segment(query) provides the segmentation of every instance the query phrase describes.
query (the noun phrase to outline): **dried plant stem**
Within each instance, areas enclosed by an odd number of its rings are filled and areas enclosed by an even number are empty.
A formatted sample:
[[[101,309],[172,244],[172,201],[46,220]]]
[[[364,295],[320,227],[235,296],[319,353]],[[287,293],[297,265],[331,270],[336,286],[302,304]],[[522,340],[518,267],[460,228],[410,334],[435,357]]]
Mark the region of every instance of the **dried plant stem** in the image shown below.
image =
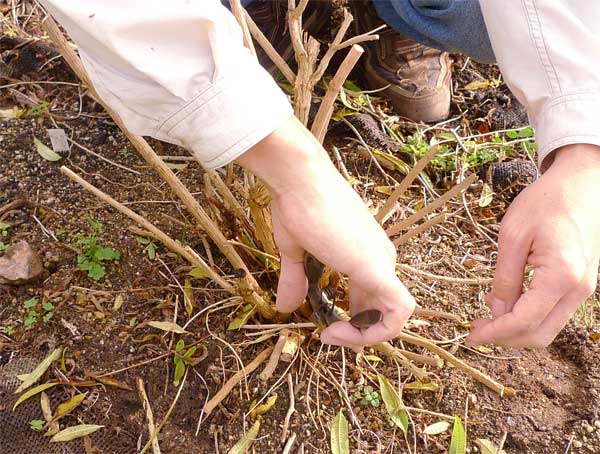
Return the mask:
[[[281,440],[282,444],[286,440],[290,422],[292,416],[295,411],[295,399],[293,383],[292,374],[288,372],[287,378],[289,397],[289,405],[288,410],[284,419]]]
[[[146,414],[147,421],[149,432],[149,434],[153,434],[156,430],[152,411],[151,406],[146,393],[143,382],[141,377],[136,377],[136,386]],[[158,441],[159,440],[155,437],[152,443],[153,454],[159,454],[161,453]]]
[[[416,274],[429,280],[436,281],[446,282],[455,284],[472,285],[487,285],[493,282],[493,278],[458,278],[439,275],[434,274],[419,270],[415,268],[405,264],[397,264],[397,269],[406,273],[406,274],[414,276]]]
[[[259,295],[262,291],[241,257],[224,236],[218,227],[210,218],[183,184],[165,163],[142,137],[135,135],[128,131],[118,114],[102,101],[100,101],[107,112],[131,142],[134,147],[168,184],[188,209],[202,228],[211,238],[223,254],[230,262],[233,267],[244,270],[244,275],[240,280],[240,291],[246,300],[256,305],[261,315],[268,319],[275,318],[276,310]],[[98,98],[91,81],[87,75],[81,61],[67,41],[51,17],[47,17],[44,22],[44,26],[49,36],[65,59],[79,78],[84,81],[93,94]]]
[[[406,243],[408,240],[421,233],[438,224],[445,222],[446,218],[446,214],[441,214],[429,220],[410,230],[392,242],[396,247],[400,246]]]
[[[388,228],[385,232],[390,236],[394,235],[402,230],[406,229],[413,225],[421,219],[436,209],[440,207],[456,196],[471,185],[477,178],[477,174],[472,174],[461,182],[453,187],[437,199],[408,218],[397,223]]]
[[[513,396],[516,392],[513,388],[507,387],[497,382],[487,375],[467,364],[444,349],[436,345],[421,337],[405,333],[401,333],[398,337],[399,340],[425,348],[470,376],[502,396]]]
[[[189,368],[188,370],[187,367],[176,395],[173,401],[167,411],[163,419],[155,431],[151,434],[150,438],[139,454],[145,454],[149,448],[153,443],[164,426],[168,420],[180,396],[182,390],[185,384]]]
[[[279,362],[280,357],[284,346],[288,336],[287,330],[283,330],[279,336],[276,344],[265,367],[259,376],[260,380],[265,381],[269,380],[272,376]]]
[[[443,366],[444,362],[441,358],[432,356],[428,356],[419,354],[409,351],[401,349],[398,349],[399,353],[400,353],[408,359],[415,362],[439,368]]]
[[[256,56],[256,52],[248,27],[245,17],[245,11],[241,4],[240,0],[229,0],[231,10],[242,30],[244,42],[244,44],[250,51],[252,55]]]
[[[408,360],[402,353],[399,349],[393,346],[388,342],[383,342],[374,345],[373,348],[377,351],[382,353],[388,357],[396,360],[419,380],[422,381],[429,381],[429,376],[425,370],[417,367]]]
[[[458,316],[454,314],[446,312],[434,310],[427,309],[417,306],[412,314],[418,317],[440,318],[458,322],[464,321]]]
[[[396,209],[396,204],[408,188],[439,151],[439,147],[435,145],[430,148],[427,154],[420,159],[417,163],[403,179],[390,196],[384,205],[379,211],[376,216],[376,220],[381,224],[384,224],[387,219],[395,213]]]
[[[225,399],[237,384],[256,369],[269,357],[273,349],[272,347],[268,347],[260,353],[246,366],[241,370],[234,374],[212,398],[209,402],[207,402],[204,408],[204,414],[209,415],[223,399]]]
[[[329,124],[333,111],[335,101],[345,81],[360,57],[364,53],[364,49],[358,45],[353,45],[331,81],[328,89],[322,101],[312,126],[311,131],[320,143],[323,143]]]
[[[234,291],[232,285],[219,275],[211,268],[196,254],[192,254],[179,243],[172,239],[167,235],[143,217],[133,211],[89,183],[72,171],[63,165],[60,169],[62,173],[91,193],[101,200],[107,203],[140,225],[150,233],[155,238],[160,241],[170,250],[180,255],[187,260],[194,266],[202,269],[207,275],[212,280],[222,288],[233,293]]]
[[[254,38],[274,64],[281,72],[290,84],[295,85],[296,76],[286,61],[281,56],[262,32],[253,20],[251,16],[245,11],[245,19],[251,33]]]

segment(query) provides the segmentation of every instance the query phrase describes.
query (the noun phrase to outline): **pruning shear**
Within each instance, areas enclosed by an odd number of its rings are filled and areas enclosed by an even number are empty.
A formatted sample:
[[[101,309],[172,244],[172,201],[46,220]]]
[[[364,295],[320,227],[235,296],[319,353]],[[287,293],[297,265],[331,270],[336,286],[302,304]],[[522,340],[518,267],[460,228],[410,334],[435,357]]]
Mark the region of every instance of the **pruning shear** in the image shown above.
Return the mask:
[[[324,289],[321,286],[320,281],[326,266],[309,253],[306,253],[304,259],[304,267],[308,282],[308,297],[313,313],[318,325],[327,326],[335,322],[343,320],[336,311],[334,303],[331,300],[332,289],[328,287]],[[382,311],[374,309],[358,312],[350,319],[350,323],[355,327],[359,329],[366,329],[382,320]]]

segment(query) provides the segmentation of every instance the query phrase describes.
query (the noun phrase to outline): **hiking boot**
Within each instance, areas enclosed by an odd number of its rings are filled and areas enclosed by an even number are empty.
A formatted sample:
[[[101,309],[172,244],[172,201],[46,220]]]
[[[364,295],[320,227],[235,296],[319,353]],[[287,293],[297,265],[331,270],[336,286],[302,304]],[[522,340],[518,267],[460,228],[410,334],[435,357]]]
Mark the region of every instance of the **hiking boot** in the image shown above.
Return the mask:
[[[448,53],[437,50],[415,42],[389,27],[379,32],[380,40],[363,43],[366,49],[364,64],[366,81],[370,89],[379,89],[387,86],[383,93],[391,102],[397,114],[415,121],[434,122],[445,120],[449,116],[451,79],[450,59]],[[352,3],[357,34],[365,33],[378,27],[384,23],[378,16],[370,1],[367,3],[356,1]]]
[[[289,33],[287,20],[288,0],[255,0],[245,9],[269,41],[286,62],[290,63],[294,58],[294,52]],[[319,32],[329,19],[329,3],[312,0],[308,5],[303,15],[303,29],[313,36]],[[258,59],[262,66],[273,76],[278,70],[271,60],[258,44],[255,44]]]

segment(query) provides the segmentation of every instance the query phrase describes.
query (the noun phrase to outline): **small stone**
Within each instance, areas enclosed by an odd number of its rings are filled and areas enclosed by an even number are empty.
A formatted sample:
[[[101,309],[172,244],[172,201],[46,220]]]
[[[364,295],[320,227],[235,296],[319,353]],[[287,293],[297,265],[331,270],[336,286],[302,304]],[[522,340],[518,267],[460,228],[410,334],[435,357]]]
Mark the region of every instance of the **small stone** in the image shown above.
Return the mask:
[[[598,429],[600,429],[600,420],[596,420],[594,423],[594,426]]]
[[[582,442],[578,440],[574,440],[572,444],[573,447],[577,449],[579,449],[583,447],[583,443]]]
[[[8,248],[4,256],[0,258],[0,284],[18,285],[32,281],[39,277],[43,271],[43,266],[39,255],[31,247],[28,242],[24,240],[20,240]]]
[[[586,422],[583,426],[584,430],[589,433],[591,433],[596,429],[593,426]]]

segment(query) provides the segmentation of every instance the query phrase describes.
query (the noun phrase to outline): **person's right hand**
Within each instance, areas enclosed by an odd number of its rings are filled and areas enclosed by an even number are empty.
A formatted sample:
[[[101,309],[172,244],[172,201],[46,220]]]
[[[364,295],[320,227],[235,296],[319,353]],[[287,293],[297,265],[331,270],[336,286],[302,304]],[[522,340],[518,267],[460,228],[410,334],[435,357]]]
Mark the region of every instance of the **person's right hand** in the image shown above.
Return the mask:
[[[334,167],[325,151],[308,130],[292,116],[285,124],[239,158],[237,162],[263,179],[271,191],[274,235],[281,254],[281,271],[278,288],[277,309],[283,312],[292,312],[304,301],[307,291],[307,282],[303,265],[304,253],[309,252],[327,266],[349,276],[350,308],[352,315],[367,309],[377,309],[383,313],[383,320],[363,332],[344,321],[334,323],[321,333],[321,340],[326,343],[351,347],[357,352],[365,346],[392,339],[400,333],[405,322],[414,310],[415,301],[395,274],[396,252],[394,247],[360,198]]]

